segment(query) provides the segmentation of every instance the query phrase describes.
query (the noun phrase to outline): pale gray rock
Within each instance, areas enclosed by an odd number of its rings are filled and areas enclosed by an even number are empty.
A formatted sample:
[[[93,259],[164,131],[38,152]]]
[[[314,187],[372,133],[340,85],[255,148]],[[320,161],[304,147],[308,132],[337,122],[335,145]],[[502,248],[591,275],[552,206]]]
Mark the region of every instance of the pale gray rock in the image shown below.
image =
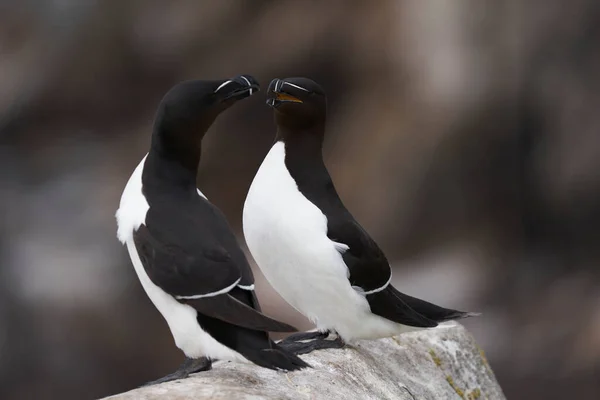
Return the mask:
[[[442,399],[491,400],[506,399],[482,351],[471,336],[459,323],[446,323],[437,328],[374,341],[361,341],[344,349],[337,349],[318,351],[302,357],[314,368],[290,373],[277,372],[251,365],[217,362],[211,371],[196,374],[186,379],[134,390],[106,398],[114,400],[137,400],[238,399],[242,400],[259,399],[328,399],[352,399],[437,400]]]

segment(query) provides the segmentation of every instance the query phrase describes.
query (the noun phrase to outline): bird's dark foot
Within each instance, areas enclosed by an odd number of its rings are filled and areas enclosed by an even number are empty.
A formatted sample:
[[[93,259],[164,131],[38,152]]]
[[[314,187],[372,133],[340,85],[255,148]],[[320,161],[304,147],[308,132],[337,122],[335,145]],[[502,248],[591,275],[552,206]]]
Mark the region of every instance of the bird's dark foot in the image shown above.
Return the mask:
[[[280,346],[289,351],[297,355],[307,354],[311,352],[316,350],[329,349],[335,349],[344,347],[345,343],[342,338],[338,336],[335,340],[328,340],[324,338],[316,339],[311,341],[305,342],[297,342],[279,343],[279,347]]]
[[[153,385],[171,381],[181,379],[187,378],[190,374],[198,372],[210,370],[212,366],[212,361],[204,357],[197,359],[187,358],[187,356],[183,364],[179,367],[177,371],[161,378],[144,384],[140,387],[152,386]]]
[[[320,339],[324,339],[329,336],[329,332],[311,331],[307,332],[300,332],[292,334],[287,337],[278,343],[281,344],[289,344],[293,342],[297,342],[307,340]]]

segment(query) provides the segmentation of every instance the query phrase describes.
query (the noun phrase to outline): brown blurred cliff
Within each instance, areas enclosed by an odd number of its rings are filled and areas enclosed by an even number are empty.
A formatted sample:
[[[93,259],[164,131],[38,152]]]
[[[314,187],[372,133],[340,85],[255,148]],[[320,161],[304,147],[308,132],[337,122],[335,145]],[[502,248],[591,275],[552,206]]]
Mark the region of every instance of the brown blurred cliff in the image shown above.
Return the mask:
[[[395,285],[404,292],[453,307],[482,311],[484,316],[464,323],[486,352],[508,399],[596,398],[600,393],[600,234],[600,22],[600,4],[592,0],[530,2],[481,0],[436,1],[175,1],[171,2],[14,0],[0,3],[0,236],[0,399],[95,398],[126,390],[171,371],[182,359],[163,320],[143,293],[123,248],[116,242],[114,212],[127,179],[147,149],[154,110],[163,93],[175,82],[191,78],[220,78],[242,73],[253,74],[265,87],[272,78],[305,75],[323,84],[329,96],[329,128],[324,151],[327,165],[348,208],[380,244],[393,262]],[[213,203],[220,207],[240,234],[242,204],[253,175],[272,142],[274,130],[270,112],[260,94],[240,104],[221,117],[206,138],[198,184]],[[256,271],[260,298],[267,312],[290,322],[309,325],[280,301]]]

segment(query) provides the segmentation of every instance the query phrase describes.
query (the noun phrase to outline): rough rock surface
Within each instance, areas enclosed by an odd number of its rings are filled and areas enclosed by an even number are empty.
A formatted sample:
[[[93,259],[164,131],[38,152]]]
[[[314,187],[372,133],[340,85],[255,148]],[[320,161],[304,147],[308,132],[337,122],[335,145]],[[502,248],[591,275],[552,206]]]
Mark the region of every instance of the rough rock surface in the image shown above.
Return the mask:
[[[480,399],[506,399],[483,353],[469,333],[460,324],[448,323],[434,329],[405,334],[392,338],[373,341],[362,341],[344,349],[319,351],[302,357],[314,367],[303,371],[287,373],[277,372],[251,365],[217,362],[211,371],[195,374],[187,379],[134,390],[106,398],[114,400],[140,400],[161,399],[165,400],[214,399],[391,399],[399,400]]]

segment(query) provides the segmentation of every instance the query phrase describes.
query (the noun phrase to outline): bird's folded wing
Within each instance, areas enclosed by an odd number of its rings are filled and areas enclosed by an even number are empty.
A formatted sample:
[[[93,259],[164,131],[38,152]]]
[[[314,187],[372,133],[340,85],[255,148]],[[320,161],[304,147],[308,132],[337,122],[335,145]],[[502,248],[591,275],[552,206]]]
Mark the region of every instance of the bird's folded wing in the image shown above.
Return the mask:
[[[239,269],[231,259],[226,250],[216,245],[208,247],[204,245],[181,245],[181,243],[190,243],[189,240],[178,240],[175,233],[158,231],[153,231],[145,225],[141,225],[134,233],[135,246],[143,266],[151,281],[163,290],[178,299],[183,298],[199,298],[213,296],[230,291],[239,281],[241,277]]]
[[[330,225],[328,231],[328,236],[337,243],[336,247],[342,253],[342,257],[349,271],[349,281],[353,287],[364,293],[373,313],[401,324],[418,327],[432,327],[437,326],[436,322],[429,319],[412,308],[401,296],[397,296],[391,284],[391,268],[384,254],[375,242],[368,234],[353,218],[349,218]]]
[[[265,315],[236,299],[229,294],[225,294],[216,296],[190,300],[181,301],[193,307],[199,312],[205,315],[242,327],[255,330],[275,332],[294,332],[298,330],[295,327],[278,321],[266,316]]]
[[[153,233],[146,225],[142,225],[134,234],[134,242],[144,269],[152,282],[180,302],[191,306],[204,315],[239,326],[255,330],[281,332],[294,332],[296,328],[265,316],[261,312],[231,296],[230,292],[244,290],[236,287],[241,280],[241,272],[224,248],[216,246],[191,246],[184,248],[178,243],[173,235],[165,232]],[[253,292],[245,290],[243,294],[255,301]],[[179,243],[189,243],[189,237],[187,241],[179,241]]]
[[[370,294],[382,290],[390,283],[391,277],[391,269],[385,256],[378,246],[363,228],[349,215],[348,219],[338,221],[328,225],[328,237],[336,243],[336,247],[340,252],[345,263],[349,271],[349,280],[352,286],[359,288],[366,294]]]

